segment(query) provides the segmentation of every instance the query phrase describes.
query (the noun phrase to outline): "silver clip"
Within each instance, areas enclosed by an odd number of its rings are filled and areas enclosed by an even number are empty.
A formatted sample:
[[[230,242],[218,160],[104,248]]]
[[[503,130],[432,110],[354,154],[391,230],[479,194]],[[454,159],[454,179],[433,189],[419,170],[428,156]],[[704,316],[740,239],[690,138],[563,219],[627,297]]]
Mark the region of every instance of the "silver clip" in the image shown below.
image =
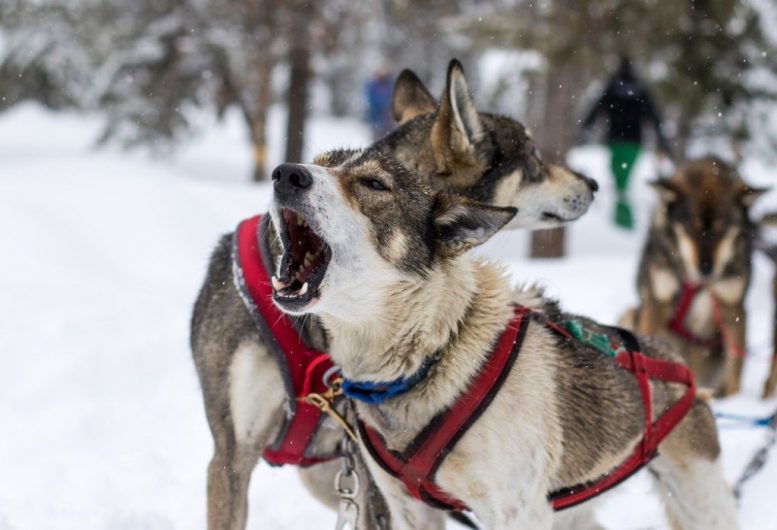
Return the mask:
[[[340,499],[336,526],[336,530],[358,530],[359,507],[355,499],[360,490],[360,482],[359,475],[355,469],[352,450],[353,450],[353,444],[350,439],[345,438],[344,443],[344,449],[342,457],[342,468],[336,473],[334,484],[337,493]]]

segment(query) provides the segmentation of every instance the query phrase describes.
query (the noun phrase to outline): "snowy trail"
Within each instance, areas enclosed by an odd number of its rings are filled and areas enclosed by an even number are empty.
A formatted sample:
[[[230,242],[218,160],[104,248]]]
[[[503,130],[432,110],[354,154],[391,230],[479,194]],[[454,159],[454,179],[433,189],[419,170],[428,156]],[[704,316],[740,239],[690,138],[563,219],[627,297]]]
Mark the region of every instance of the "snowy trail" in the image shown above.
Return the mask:
[[[233,119],[169,161],[154,161],[142,155],[89,149],[95,122],[67,115],[50,115],[26,105],[0,117],[0,245],[4,257],[0,279],[0,470],[0,530],[75,529],[155,530],[204,528],[205,470],[212,447],[188,346],[188,318],[213,244],[221,233],[231,230],[240,219],[265,208],[269,188],[244,184],[240,178],[248,173],[241,128]],[[571,259],[558,262],[525,261],[526,234],[501,234],[480,252],[506,261],[516,280],[538,280],[568,308],[609,322],[635,301],[633,283],[640,238],[617,233],[607,222],[608,190],[606,185],[590,214],[570,230]],[[299,482],[293,469],[272,469],[260,463],[251,486],[249,529],[333,528],[335,516],[308,497],[295,497]],[[771,310],[769,287],[771,264],[759,257],[750,298],[749,357],[743,394],[716,404],[717,409],[744,414],[762,414],[777,406],[757,399],[768,364]],[[610,529],[667,528],[646,477],[638,476],[624,484],[601,505],[601,521]],[[743,529],[777,529],[777,504],[772,500],[777,482],[777,453],[745,489],[740,511]],[[726,475],[734,480],[763,439],[763,431],[724,428],[722,435]],[[358,124],[322,118],[314,120],[312,149],[359,144],[366,135]],[[572,161],[597,176],[607,167],[604,155],[596,149],[577,153]],[[650,175],[649,163],[637,168],[642,182]],[[763,182],[768,172],[752,165]],[[644,222],[647,205],[639,213]],[[637,193],[648,193],[642,183]]]

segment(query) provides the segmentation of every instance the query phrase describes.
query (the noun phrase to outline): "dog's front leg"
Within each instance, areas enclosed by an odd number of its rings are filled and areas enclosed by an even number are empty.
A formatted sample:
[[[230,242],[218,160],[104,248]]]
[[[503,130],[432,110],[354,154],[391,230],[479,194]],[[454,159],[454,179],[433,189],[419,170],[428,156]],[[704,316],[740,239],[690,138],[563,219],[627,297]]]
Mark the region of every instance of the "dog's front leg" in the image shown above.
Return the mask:
[[[723,329],[724,349],[726,356],[724,378],[721,392],[723,396],[731,395],[739,392],[744,360],[744,354],[746,346],[746,320],[744,307],[740,304],[729,305],[721,303],[720,308]]]
[[[774,393],[777,386],[777,309],[775,307],[773,317],[773,333],[772,337],[774,350],[771,365],[770,372],[765,384],[763,395],[764,398],[771,397]],[[777,271],[775,271],[773,282],[773,300],[777,301]]]
[[[768,377],[766,381],[763,394],[763,398],[768,398],[772,396],[777,386],[777,348],[775,348],[775,352],[773,353],[770,370]],[[777,336],[777,326],[775,326],[775,336]],[[776,345],[777,344],[777,340],[775,340]]]
[[[459,455],[454,451],[440,469],[438,476],[451,490],[464,493],[461,498],[474,512],[485,528],[497,530],[512,529],[551,530],[553,521],[553,511],[547,499],[549,468],[553,468],[548,462],[545,447],[555,446],[554,442],[541,437],[525,435],[517,439],[508,440],[485,440],[481,437],[473,436],[463,441]],[[476,447],[481,448],[485,454],[500,454],[505,456],[498,459],[478,459]],[[526,421],[521,424],[526,426],[530,423]]]
[[[244,530],[248,511],[247,492],[252,472],[263,450],[276,436],[283,422],[283,399],[284,393],[280,369],[258,338],[248,337],[230,354],[213,355],[218,359],[229,358],[229,363],[215,363],[211,366],[199,366],[208,419],[214,439],[214,453],[208,468],[207,500],[208,530]],[[218,385],[227,386],[226,391]]]
[[[776,322],[775,323],[774,335],[775,349],[772,357],[770,371],[764,387],[763,398],[768,398],[773,396],[777,385],[777,318],[775,318]]]
[[[432,508],[424,503],[409,496],[405,491],[400,481],[387,473],[370,458],[366,458],[366,463],[370,473],[384,499],[388,509],[392,530],[444,530],[446,511]],[[365,448],[361,446],[362,454],[366,453]]]
[[[337,473],[341,467],[341,463],[338,458],[331,461],[308,467],[300,467],[298,471],[301,480],[304,486],[311,495],[324,505],[332,510],[336,511],[339,503],[339,498],[333,486]]]
[[[494,501],[486,510],[476,510],[484,528],[495,530],[527,529],[536,530],[551,530],[553,526],[553,511],[544,492],[539,492],[530,500],[516,492],[512,495],[507,491],[495,492]]]
[[[635,318],[634,329],[638,334],[651,335],[660,335],[666,331],[666,324],[672,317],[672,309],[671,304],[660,302],[653,299],[647,299],[641,304],[636,313]]]

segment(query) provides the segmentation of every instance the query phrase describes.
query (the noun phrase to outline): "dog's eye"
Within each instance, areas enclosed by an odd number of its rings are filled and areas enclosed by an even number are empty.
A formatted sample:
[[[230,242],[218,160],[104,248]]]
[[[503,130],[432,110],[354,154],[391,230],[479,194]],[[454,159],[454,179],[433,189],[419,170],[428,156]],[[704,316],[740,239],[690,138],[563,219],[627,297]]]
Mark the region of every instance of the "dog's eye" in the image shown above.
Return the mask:
[[[369,177],[364,177],[359,180],[362,185],[377,191],[390,191],[390,188],[381,181],[375,178]]]

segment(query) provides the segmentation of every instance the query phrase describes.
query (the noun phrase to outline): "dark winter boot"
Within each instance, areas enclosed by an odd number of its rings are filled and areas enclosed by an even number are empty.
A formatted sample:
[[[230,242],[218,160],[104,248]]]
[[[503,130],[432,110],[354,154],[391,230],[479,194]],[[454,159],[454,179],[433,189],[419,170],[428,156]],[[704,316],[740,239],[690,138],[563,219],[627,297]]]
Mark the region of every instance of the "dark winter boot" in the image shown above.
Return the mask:
[[[634,220],[632,206],[626,198],[625,196],[619,196],[616,201],[614,217],[616,225],[627,230],[633,230],[635,225]]]

